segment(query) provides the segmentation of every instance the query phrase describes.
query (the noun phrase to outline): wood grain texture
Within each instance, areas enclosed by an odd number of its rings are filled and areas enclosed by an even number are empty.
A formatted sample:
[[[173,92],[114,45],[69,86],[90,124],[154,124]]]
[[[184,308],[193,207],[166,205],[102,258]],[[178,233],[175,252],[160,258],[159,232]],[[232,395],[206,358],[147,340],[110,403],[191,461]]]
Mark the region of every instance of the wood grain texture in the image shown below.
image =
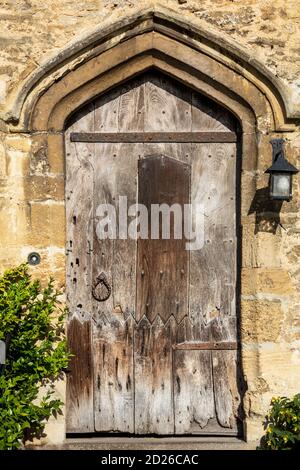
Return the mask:
[[[177,83],[160,74],[154,73],[148,73],[146,77],[145,86],[145,111],[144,132],[166,131],[170,132],[175,131],[181,132],[192,130],[191,121],[191,91]]]
[[[133,411],[134,407],[132,325],[131,317],[135,314],[135,272],[136,262],[135,258],[136,250],[134,240],[107,239],[103,240],[99,239],[96,230],[98,218],[95,216],[93,267],[93,278],[97,277],[100,272],[104,272],[112,289],[111,295],[106,302],[94,302],[93,348],[95,359],[94,371],[96,379],[95,384],[95,427],[97,431],[133,432]],[[96,152],[95,169],[95,187],[99,188],[95,197],[95,207],[105,203],[114,205],[120,195],[127,195],[129,205],[135,202],[136,192],[135,182],[136,168],[136,156],[129,147],[125,148],[120,144],[99,146]],[[102,355],[103,347],[107,352],[104,360]],[[99,388],[99,379],[101,384]]]
[[[92,280],[91,275],[92,231],[91,218],[93,206],[93,168],[92,161],[94,153],[94,144],[78,143],[70,143],[69,132],[79,129],[89,131],[94,131],[94,105],[90,105],[76,116],[66,134],[66,197],[67,245],[66,249],[67,255],[67,274],[66,278],[67,302],[69,310],[68,335],[70,348],[75,357],[71,360],[67,389],[67,432],[90,432],[94,430],[93,417],[93,368],[91,350],[91,323],[92,313],[91,284]]]
[[[139,240],[137,250],[137,303],[136,320],[142,319],[135,332],[135,411],[136,433],[174,434],[173,366],[172,361],[172,346],[175,342],[176,326],[175,317],[178,321],[188,313],[187,293],[188,277],[188,254],[185,250],[185,240]],[[150,208],[151,203],[183,204],[189,202],[190,192],[190,145],[162,143],[144,144],[143,159],[139,163],[138,201]],[[145,84],[145,109],[144,132],[163,131],[189,131],[191,127],[191,115],[190,92],[184,89],[176,87],[163,77],[148,75]],[[152,157],[148,155],[165,155],[170,158]]]
[[[147,207],[149,216],[149,239],[139,239],[137,247],[137,304],[136,319],[139,320],[144,314],[152,324],[157,315],[165,322],[173,315],[178,323],[188,312],[188,253],[185,247],[184,229],[182,222],[182,216],[184,204],[188,204],[190,196],[190,167],[186,164],[161,155],[153,155],[139,161],[139,184],[139,194],[138,199],[139,203]],[[152,231],[150,215],[154,204],[178,205],[182,238],[178,240],[174,238],[175,215],[166,214],[164,227],[167,219],[170,223],[170,239],[162,239],[162,222],[160,221],[157,234],[158,239],[151,239],[151,231]]]
[[[236,330],[234,321],[236,316],[235,297],[236,273],[236,227],[235,212],[236,196],[235,192],[236,150],[234,144],[197,144],[193,146],[192,187],[192,204],[196,209],[197,203],[204,216],[204,244],[202,249],[190,252],[190,318],[193,325],[193,337],[189,340],[215,341],[221,340],[236,341]],[[223,333],[214,337],[216,331],[222,329]]]
[[[69,350],[73,355],[69,364],[69,371],[67,377],[66,417],[67,433],[86,433],[94,431],[94,415],[93,392],[93,369],[92,352],[91,329],[91,323],[88,321],[81,322],[75,317],[69,321],[67,330],[68,344]]]
[[[94,231],[93,275],[95,279],[100,272],[104,272],[111,286],[112,292],[110,298],[102,303],[94,302],[94,318],[93,337],[95,360],[95,374],[97,378],[95,382],[95,427],[96,431],[134,432],[133,412],[134,408],[134,379],[133,372],[132,319],[135,309],[135,266],[136,244],[134,240],[110,239],[100,239],[96,224]],[[118,144],[104,144],[98,146],[95,152],[95,179],[94,184],[97,191],[94,196],[96,209],[101,204],[110,204],[118,209],[119,196],[126,196],[128,205],[136,203],[136,190],[137,146]],[[97,126],[101,125],[104,130],[116,130],[128,127],[135,126],[134,120],[139,116],[129,112],[128,106],[135,96],[127,97],[120,93],[112,96],[111,110],[112,118],[107,108],[108,102],[103,107],[101,101],[95,112],[95,121]],[[117,209],[116,216],[118,221],[120,215]],[[95,212],[95,222],[99,221]],[[103,350],[107,351],[104,358]]]
[[[210,351],[184,351],[178,350],[174,352],[174,402],[175,430],[176,434],[184,434],[203,433],[203,430],[211,419],[215,417],[215,410],[211,361],[211,355]]]
[[[176,325],[173,316],[165,324],[158,315],[152,325],[144,316],[135,329],[134,349],[135,359],[135,434],[174,434],[173,388],[172,371],[173,373],[172,360],[172,345],[175,339],[175,331]]]
[[[94,315],[93,338],[95,361],[95,430],[105,432],[134,432],[134,378],[133,345],[133,319],[135,311],[136,241],[129,239],[100,239],[95,225],[94,232],[93,274],[94,278],[101,272],[105,273],[112,289],[110,298],[102,303],[94,302]],[[95,176],[94,185],[97,190],[94,197],[96,208],[101,204],[112,204],[116,209],[116,218],[119,223],[119,197],[126,197],[128,207],[136,202],[137,189],[136,185],[138,156],[141,151],[140,145],[115,143],[117,144],[99,144],[95,150]],[[144,114],[139,111],[143,108],[143,80],[137,79],[129,85],[125,84],[116,91],[112,91],[110,97],[99,98],[95,111],[95,127],[101,131],[120,132],[143,129]],[[95,214],[95,224],[99,220]]]
[[[215,398],[216,414],[219,424],[223,427],[236,431],[237,429],[237,419],[239,415],[240,397],[237,385],[237,355],[236,351],[212,351],[213,378],[214,386],[214,394]]]
[[[195,132],[199,131],[204,132],[221,132],[225,133],[230,131],[236,133],[237,129],[237,125],[236,120],[230,112],[214,103],[208,98],[193,91],[191,95],[192,111],[192,131]]]
[[[132,344],[133,340],[133,319],[130,317],[125,321],[122,314],[111,313],[108,319],[104,314],[99,321],[97,329],[94,326],[93,337],[93,345],[95,382],[94,395],[95,430],[103,432],[115,432],[134,433],[133,411],[134,407],[134,398],[133,393],[134,389],[133,358]]]
[[[120,93],[119,107],[118,128],[119,133],[125,132],[140,131],[140,132],[144,130],[144,118],[145,120],[144,103],[145,79],[144,76],[138,77],[131,81],[121,86]]]

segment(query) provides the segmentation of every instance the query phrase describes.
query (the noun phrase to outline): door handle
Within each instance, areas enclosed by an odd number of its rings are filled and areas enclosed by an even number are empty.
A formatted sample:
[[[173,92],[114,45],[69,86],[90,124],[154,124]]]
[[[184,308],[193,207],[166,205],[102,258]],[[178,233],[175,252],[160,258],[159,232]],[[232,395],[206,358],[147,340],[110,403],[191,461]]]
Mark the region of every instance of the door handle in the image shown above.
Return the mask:
[[[111,293],[111,287],[108,282],[106,276],[102,271],[97,277],[95,282],[92,288],[92,294],[95,300],[102,302],[107,300],[110,297]],[[101,291],[98,295],[97,293],[97,289],[98,291],[100,286],[104,286],[106,290],[106,291],[103,295]]]

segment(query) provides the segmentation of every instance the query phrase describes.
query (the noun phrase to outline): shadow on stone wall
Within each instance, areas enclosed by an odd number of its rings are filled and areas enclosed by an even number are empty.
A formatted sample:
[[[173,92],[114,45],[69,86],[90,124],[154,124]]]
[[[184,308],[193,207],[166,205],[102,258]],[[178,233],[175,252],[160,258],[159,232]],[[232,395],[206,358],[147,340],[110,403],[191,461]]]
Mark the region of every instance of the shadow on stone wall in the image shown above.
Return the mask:
[[[280,212],[282,205],[283,201],[270,200],[270,192],[269,187],[265,187],[257,190],[253,199],[249,210],[248,215],[255,213],[255,235],[259,232],[266,232],[275,234],[277,229],[278,225],[281,225],[280,220]]]

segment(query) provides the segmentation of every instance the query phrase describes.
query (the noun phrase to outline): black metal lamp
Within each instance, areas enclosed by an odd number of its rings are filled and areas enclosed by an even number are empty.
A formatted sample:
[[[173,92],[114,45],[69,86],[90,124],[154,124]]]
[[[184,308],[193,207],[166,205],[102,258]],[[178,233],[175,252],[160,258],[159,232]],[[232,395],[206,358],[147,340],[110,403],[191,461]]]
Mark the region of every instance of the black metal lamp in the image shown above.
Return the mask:
[[[270,174],[270,179],[269,183],[270,187],[270,195],[271,199],[276,200],[285,200],[289,201],[292,197],[292,175],[298,173],[299,170],[285,159],[284,151],[283,147],[284,139],[271,139],[270,142],[272,146],[273,153],[272,160],[272,166],[265,171]]]

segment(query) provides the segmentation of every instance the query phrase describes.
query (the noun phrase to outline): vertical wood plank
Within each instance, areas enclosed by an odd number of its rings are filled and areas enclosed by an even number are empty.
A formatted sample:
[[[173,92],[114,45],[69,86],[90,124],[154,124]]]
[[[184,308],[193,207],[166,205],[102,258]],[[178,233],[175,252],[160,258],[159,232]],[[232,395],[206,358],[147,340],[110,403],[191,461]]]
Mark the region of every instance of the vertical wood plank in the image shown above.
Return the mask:
[[[88,131],[94,131],[94,105],[90,105],[78,114],[66,133],[66,202],[67,250],[67,304],[70,312],[68,322],[67,334],[69,347],[74,356],[71,361],[69,373],[67,379],[67,409],[66,413],[67,419],[67,432],[90,432],[94,430],[93,419],[93,367],[91,349],[91,319],[92,315],[91,294],[91,264],[92,238],[91,219],[93,203],[93,170],[92,161],[94,149],[94,144],[78,143],[70,143],[69,134],[73,130]]]
[[[175,320],[172,316],[165,325],[158,316],[151,325],[146,317],[143,317],[135,329],[135,430],[136,434],[174,434],[173,394],[172,373],[172,345],[175,339],[175,334],[176,324]]]
[[[135,311],[136,241],[129,239],[110,239],[100,240],[94,227],[94,252],[93,275],[95,279],[100,272],[104,272],[112,289],[111,295],[107,301],[103,302],[94,301],[94,321],[93,334],[95,366],[95,427],[96,431],[134,432],[134,381],[133,358],[133,316]],[[95,189],[95,207],[105,203],[116,207],[116,221],[119,222],[119,197],[127,197],[128,207],[136,202],[136,191],[137,160],[140,152],[140,144],[98,144],[95,155]],[[100,122],[102,131],[137,130],[142,125],[143,115],[139,113],[139,109],[143,104],[140,98],[142,94],[139,87],[126,86],[122,87],[118,93],[111,93],[111,102],[106,98],[105,104],[99,100],[95,115],[96,126]],[[95,213],[95,225],[99,221]],[[107,109],[110,105],[111,113]]]
[[[105,302],[98,302],[94,299],[94,313],[93,338],[95,379],[95,430],[100,431],[106,431],[133,432],[133,386],[129,386],[133,381],[132,325],[130,318],[134,311],[135,305],[135,244],[133,240],[99,239],[97,233],[97,224],[100,220],[95,214],[93,265],[93,276],[94,280],[103,271],[112,289],[110,297]],[[135,191],[134,176],[136,172],[134,155],[130,154],[122,154],[120,144],[110,145],[99,146],[96,152],[95,167],[95,186],[98,190],[95,194],[95,207],[105,203],[114,205],[118,200],[119,195],[127,195],[131,204],[134,196],[129,191]],[[128,168],[133,166],[133,171],[128,172]],[[106,351],[104,358],[102,352]]]
[[[214,340],[214,326],[221,322],[224,328],[230,329],[222,339],[218,336],[218,340],[235,340],[236,334],[234,323],[228,319],[235,316],[236,252],[235,190],[236,152],[234,144],[196,144],[193,149],[192,186],[192,200],[193,210],[199,204],[204,213],[204,245],[202,249],[190,252],[190,318],[195,327],[196,340]]]
[[[222,427],[229,428],[234,431],[237,431],[237,420],[239,416],[240,401],[240,397],[237,385],[237,351],[212,351],[213,376],[216,413],[218,421]]]
[[[152,324],[158,314],[165,323],[173,315],[178,322],[187,314],[188,306],[187,284],[188,274],[188,253],[185,247],[185,240],[181,214],[183,214],[184,204],[189,203],[190,191],[190,166],[165,156],[156,155],[147,157],[139,161],[139,192],[138,201],[147,207],[150,222],[151,208],[154,204],[158,205],[165,204],[170,205],[177,204],[181,210],[180,218],[182,233],[182,239],[174,239],[174,217],[169,217],[170,223],[170,239],[162,239],[162,225],[159,221],[159,231],[157,235],[160,239],[151,239],[151,228],[149,227],[149,239],[138,239],[137,270],[137,306],[136,319],[139,320],[144,314]]]
[[[93,367],[92,354],[91,331],[91,325],[90,321],[80,321],[74,316],[69,322],[67,331],[68,341],[68,346],[73,355],[68,366],[70,371],[67,375],[66,419],[67,433],[85,433],[94,431],[93,383]]]
[[[190,318],[193,326],[188,330],[188,340],[213,341],[235,341],[237,336],[236,325],[236,304],[235,291],[236,287],[237,251],[235,208],[236,202],[236,149],[234,144],[198,144],[193,146],[192,159],[192,198],[193,204],[199,203],[203,205],[204,216],[204,245],[201,250],[190,253]],[[237,432],[236,419],[237,410],[240,406],[240,398],[237,388],[237,367],[234,359],[235,351],[212,351],[213,382],[216,419],[213,429],[217,432],[218,427],[220,433]],[[210,430],[208,425],[205,430]]]
[[[191,101],[192,105],[192,131],[197,132],[195,131],[207,132],[211,131],[222,132],[236,132],[236,121],[233,115],[223,107],[219,106],[207,97],[196,92],[192,91]]]
[[[94,301],[94,325],[93,330],[95,373],[95,427],[97,431],[104,431],[133,432],[133,411],[134,407],[133,390],[133,361],[132,338],[132,323],[131,318],[134,313],[135,307],[135,240],[99,240],[96,231],[95,225],[94,236],[93,271],[94,279],[103,271],[112,289],[111,296],[104,302]],[[95,207],[102,203],[117,204],[119,195],[127,195],[129,204],[135,203],[136,191],[135,181],[136,169],[136,159],[134,150],[125,145],[118,144],[108,145],[99,146],[96,152],[95,169],[95,187],[97,187],[97,196],[95,193]],[[103,350],[107,353],[103,359]],[[95,224],[99,221],[95,216]]]
[[[186,351],[176,350],[174,353],[174,400],[175,434],[190,434],[197,433],[201,434],[211,419],[215,418],[215,411],[212,374],[210,351]]]
[[[102,315],[96,329],[94,326],[94,342],[95,382],[95,430],[103,432],[121,432],[130,433],[134,432],[133,399],[133,392],[134,382],[132,363],[133,321],[131,316],[126,321],[122,314],[117,315],[115,312],[109,317]]]
[[[106,94],[102,96],[95,100],[95,105],[94,122],[95,132],[118,132],[119,105],[120,101],[120,89],[121,88],[117,87]]]
[[[149,74],[145,83],[145,132],[164,131],[191,131],[191,91],[178,83],[160,74]]]
[[[144,76],[138,77],[123,85],[120,90],[119,112],[118,127],[119,132],[140,132],[144,130],[144,121],[145,117],[144,106],[144,93],[145,85],[144,83],[145,79]]]
[[[175,340],[176,319],[178,321],[187,314],[188,260],[188,253],[185,249],[185,239],[177,240],[173,238],[166,240],[138,240],[137,269],[137,305],[136,320],[141,322],[136,329],[135,338],[135,412],[136,432],[141,434],[146,433],[170,434],[174,431],[172,380],[172,346]],[[150,213],[151,204],[177,204],[182,205],[189,202],[190,169],[188,165],[167,157],[153,156],[139,161],[139,202],[145,205]]]
[[[135,331],[135,413],[136,433],[141,434],[145,433],[170,434],[174,433],[174,425],[172,363],[172,346],[175,340],[176,323],[188,313],[187,287],[188,283],[188,254],[185,249],[185,240],[150,240],[138,240],[137,269],[137,300],[136,319],[139,323]],[[146,206],[150,214],[151,204],[184,204],[189,202],[190,170],[188,165],[190,157],[190,145],[166,144],[144,144],[143,159],[139,161],[138,201]],[[191,130],[191,115],[190,92],[184,89],[176,87],[173,82],[158,75],[148,74],[145,81],[145,108],[144,131]],[[148,157],[155,154],[168,157]]]

